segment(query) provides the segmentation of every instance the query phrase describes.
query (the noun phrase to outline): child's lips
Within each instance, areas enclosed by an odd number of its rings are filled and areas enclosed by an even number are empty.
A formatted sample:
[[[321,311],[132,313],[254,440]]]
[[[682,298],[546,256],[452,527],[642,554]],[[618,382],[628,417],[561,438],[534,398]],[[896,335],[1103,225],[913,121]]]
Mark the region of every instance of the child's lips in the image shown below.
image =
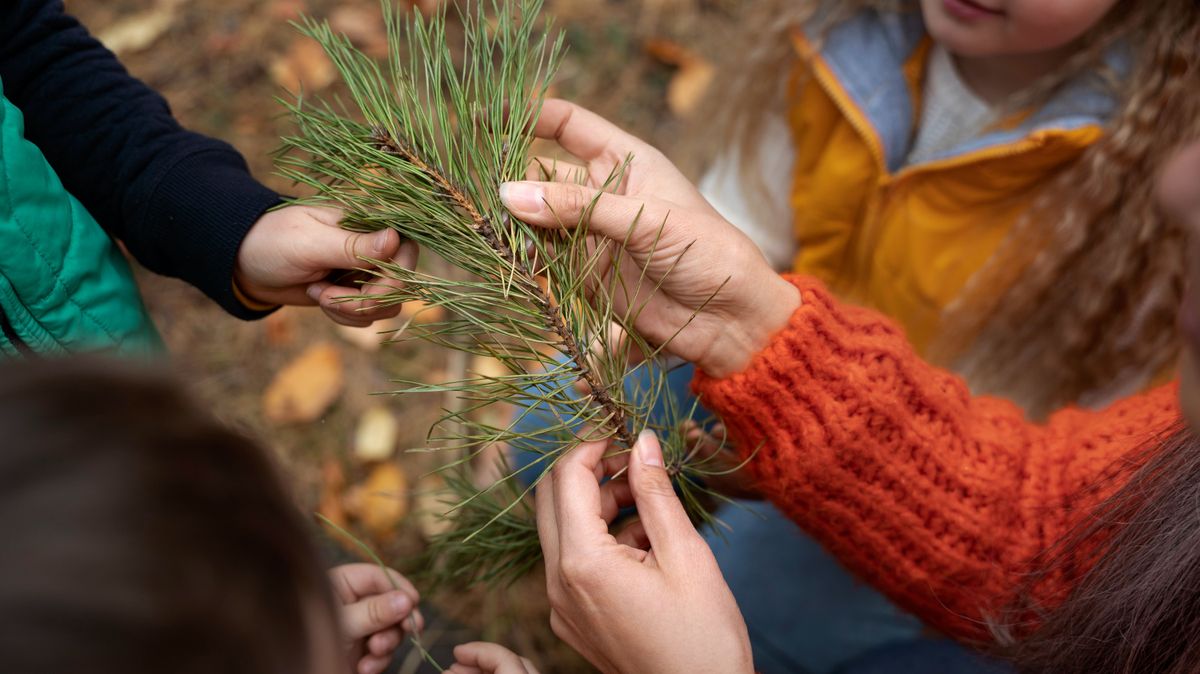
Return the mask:
[[[1002,16],[1005,13],[999,9],[989,7],[974,0],[943,0],[943,4],[946,12],[951,15],[961,20],[967,21],[976,20],[988,17]]]

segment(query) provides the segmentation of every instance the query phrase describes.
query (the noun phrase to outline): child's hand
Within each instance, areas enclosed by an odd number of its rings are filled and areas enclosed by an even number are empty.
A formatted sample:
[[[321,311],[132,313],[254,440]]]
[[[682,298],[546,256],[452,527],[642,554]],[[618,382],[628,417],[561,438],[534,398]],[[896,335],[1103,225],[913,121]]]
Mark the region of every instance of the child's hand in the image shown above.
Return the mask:
[[[336,302],[339,297],[383,294],[396,282],[376,279],[361,287],[334,284],[327,278],[336,271],[367,268],[362,258],[389,260],[410,269],[416,265],[418,248],[411,242],[402,242],[398,234],[390,229],[366,235],[339,228],[340,210],[300,206],[289,206],[264,214],[250,229],[239,250],[234,278],[238,288],[250,300],[267,305],[319,305],[330,318],[340,324],[361,327],[399,314],[400,305],[382,306],[371,300]]]
[[[537,669],[528,660],[497,644],[481,642],[474,642],[458,646],[454,649],[455,663],[447,670],[447,674],[539,674]]]
[[[344,635],[348,640],[347,648],[350,671],[360,674],[381,674],[389,664],[405,633],[423,628],[423,619],[416,607],[420,596],[413,585],[399,573],[389,570],[391,581],[379,566],[371,564],[348,564],[330,569],[329,576],[337,598],[342,605],[340,615]],[[400,589],[393,589],[392,579]]]

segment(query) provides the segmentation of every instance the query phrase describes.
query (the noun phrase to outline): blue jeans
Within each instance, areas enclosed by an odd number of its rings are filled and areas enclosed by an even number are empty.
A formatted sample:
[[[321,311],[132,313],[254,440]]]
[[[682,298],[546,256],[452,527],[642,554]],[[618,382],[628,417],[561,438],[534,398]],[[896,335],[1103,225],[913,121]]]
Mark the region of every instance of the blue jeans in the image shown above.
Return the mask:
[[[827,674],[884,646],[919,641],[922,625],[916,618],[899,610],[880,593],[853,578],[829,553],[768,502],[747,501],[721,508],[717,516],[732,528],[718,532],[708,529],[701,531],[715,556],[745,618],[752,643],[756,666],[762,674],[804,673]],[[681,409],[688,409],[695,399],[688,390],[694,369],[687,365],[669,373],[669,384]],[[535,452],[521,452],[511,458],[527,483],[536,478],[544,466]],[[534,431],[551,416],[534,408],[517,425],[521,430]],[[630,381],[626,390],[642,388]]]

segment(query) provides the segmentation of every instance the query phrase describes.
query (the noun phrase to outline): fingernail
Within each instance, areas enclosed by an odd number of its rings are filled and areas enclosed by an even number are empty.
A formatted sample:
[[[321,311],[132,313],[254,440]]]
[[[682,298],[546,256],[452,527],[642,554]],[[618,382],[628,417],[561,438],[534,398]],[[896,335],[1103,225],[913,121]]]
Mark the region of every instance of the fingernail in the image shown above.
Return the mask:
[[[502,202],[511,211],[529,214],[536,214],[543,210],[545,203],[545,193],[542,188],[534,184],[522,182],[506,182],[501,185],[499,191]]]
[[[377,255],[381,255],[386,251],[390,237],[390,230],[385,230],[380,231],[375,234],[373,244],[373,252]]]
[[[407,614],[411,608],[411,601],[409,597],[401,593],[392,597],[391,602],[392,609],[398,614]]]
[[[642,431],[639,435],[636,443],[636,447],[639,458],[644,465],[661,468],[664,464],[660,446],[653,431],[647,429]]]
[[[311,284],[307,287],[306,292],[307,296],[314,302],[319,303],[320,297],[324,288],[319,284]]]

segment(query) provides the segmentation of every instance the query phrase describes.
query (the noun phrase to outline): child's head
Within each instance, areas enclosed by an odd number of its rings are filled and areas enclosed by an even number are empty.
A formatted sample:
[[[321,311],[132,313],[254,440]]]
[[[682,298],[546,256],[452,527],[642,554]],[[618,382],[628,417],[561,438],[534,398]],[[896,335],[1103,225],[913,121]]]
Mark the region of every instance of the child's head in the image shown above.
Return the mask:
[[[1107,14],[1118,4],[1118,0],[919,0],[926,26],[932,38],[955,54],[974,57],[1022,56],[1059,51],[1077,41],[1098,25]]]
[[[990,7],[1003,6],[1037,24],[1057,23],[1070,11],[1072,29],[1058,33],[1068,40],[1071,54],[1051,73],[1013,101],[1015,107],[1037,107],[1070,82],[1090,82],[1111,91],[1117,105],[1103,137],[1044,186],[1038,206],[1017,223],[997,251],[945,311],[932,357],[966,375],[976,390],[1005,396],[1040,414],[1093,393],[1108,394],[1136,389],[1155,373],[1170,369],[1178,355],[1179,338],[1173,327],[1182,281],[1181,231],[1164,218],[1151,193],[1157,172],[1174,148],[1200,135],[1200,8],[1194,0],[972,0]],[[797,26],[813,19],[818,6],[829,8],[824,24],[828,29],[860,12],[944,11],[944,0],[763,0],[747,9],[744,43],[727,50],[731,60],[708,104],[718,129],[708,128],[703,136],[738,145],[746,189],[762,191],[755,155],[765,113],[784,109],[781,95],[798,59],[790,38]],[[1036,44],[1043,47],[1056,42],[1043,37]],[[1082,29],[1074,41],[1068,35]]]
[[[343,666],[330,593],[303,522],[261,448],[216,423],[169,380],[129,364],[65,361],[3,366],[0,370],[0,555],[0,671],[44,674],[73,671],[118,674],[176,672],[297,674],[336,671]]]

